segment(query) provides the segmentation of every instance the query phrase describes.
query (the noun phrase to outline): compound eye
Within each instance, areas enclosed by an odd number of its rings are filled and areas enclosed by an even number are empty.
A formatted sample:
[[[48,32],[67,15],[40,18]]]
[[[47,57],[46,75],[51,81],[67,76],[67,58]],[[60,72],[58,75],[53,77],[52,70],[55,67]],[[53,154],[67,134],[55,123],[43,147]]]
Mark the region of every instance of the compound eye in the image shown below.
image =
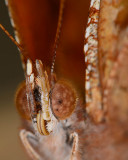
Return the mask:
[[[26,93],[26,83],[24,82],[22,82],[17,90],[15,98],[15,104],[18,111],[22,118],[27,120],[31,120],[30,113],[28,106],[27,98]]]
[[[74,89],[70,84],[65,81],[58,81],[55,85],[52,92],[52,109],[54,114],[58,119],[62,120],[67,118],[71,115],[75,108],[76,104],[76,94]]]

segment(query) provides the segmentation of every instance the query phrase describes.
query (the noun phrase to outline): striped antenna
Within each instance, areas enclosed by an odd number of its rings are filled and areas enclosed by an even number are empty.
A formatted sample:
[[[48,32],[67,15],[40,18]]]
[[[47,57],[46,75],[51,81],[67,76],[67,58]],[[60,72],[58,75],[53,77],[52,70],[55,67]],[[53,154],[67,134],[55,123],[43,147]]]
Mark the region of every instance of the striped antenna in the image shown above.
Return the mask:
[[[54,71],[54,68],[56,56],[56,49],[57,51],[59,40],[61,31],[63,16],[64,6],[65,0],[60,0],[60,4],[59,15],[58,21],[56,34],[55,39],[53,50],[54,55],[53,56],[52,64],[51,69],[51,73],[55,72]]]
[[[86,71],[85,89],[86,91],[86,102],[87,110],[91,103],[93,103],[94,99],[96,99],[96,97],[98,97],[97,102],[97,106],[94,106],[99,108],[97,109],[101,109],[102,107],[101,97],[102,97],[100,85],[100,78],[98,57],[98,28],[99,14],[100,4],[100,0],[91,0],[89,16],[86,30],[85,35],[85,40],[84,51],[85,55]]]
[[[3,24],[0,24],[0,27],[4,32],[12,41],[19,49],[21,52],[21,54],[24,50],[21,46],[12,36],[13,35],[9,35],[11,34],[1,25]]]

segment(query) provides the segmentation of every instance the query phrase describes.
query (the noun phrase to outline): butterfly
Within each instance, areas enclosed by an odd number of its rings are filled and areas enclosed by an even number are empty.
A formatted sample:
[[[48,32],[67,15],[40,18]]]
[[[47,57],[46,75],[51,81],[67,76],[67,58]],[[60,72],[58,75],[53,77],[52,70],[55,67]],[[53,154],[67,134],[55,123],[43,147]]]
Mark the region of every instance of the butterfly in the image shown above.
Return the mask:
[[[114,137],[116,143],[115,133],[111,135],[112,127],[109,123],[105,123],[104,116],[106,112],[105,108],[106,96],[108,99],[108,89],[111,85],[106,84],[106,89],[103,90],[102,63],[101,59],[103,58],[99,53],[99,43],[102,43],[99,37],[103,37],[101,32],[105,30],[102,23],[104,16],[100,15],[100,0],[91,0],[88,20],[85,35],[85,42],[84,47],[86,71],[85,80],[85,103],[79,93],[77,87],[67,80],[62,78],[63,79],[57,77],[59,72],[65,73],[61,68],[62,66],[66,68],[63,64],[63,59],[65,62],[65,57],[58,53],[57,52],[61,30],[63,24],[62,19],[64,12],[64,5],[66,9],[65,0],[61,0],[60,3],[58,23],[55,38],[55,42],[53,46],[53,52],[48,52],[47,46],[51,41],[44,41],[44,49],[40,48],[38,53],[36,53],[41,42],[37,37],[42,37],[47,29],[41,24],[44,22],[37,19],[36,12],[32,19],[29,19],[32,12],[32,8],[24,8],[25,7],[23,1],[17,2],[8,1],[9,8],[14,24],[14,28],[16,27],[15,33],[17,38],[21,37],[16,41],[12,38],[13,42],[17,45],[21,53],[21,57],[25,74],[26,81],[22,83],[16,94],[16,104],[19,112],[23,119],[23,128],[20,132],[20,138],[30,158],[35,160],[38,159],[53,159],[57,160],[62,159],[76,160],[93,159],[103,159],[107,158],[106,153],[114,158],[116,154],[110,149],[113,144],[110,137]],[[46,12],[51,20],[48,24],[52,24],[52,18],[47,9],[49,3],[44,1],[34,5],[35,10],[39,10],[43,20],[45,19]],[[23,17],[15,17],[16,13],[20,13],[20,8],[17,7],[19,2],[22,10]],[[43,11],[40,9],[42,3],[47,6]],[[71,65],[71,60],[67,67],[70,71],[70,74],[73,75],[70,69]],[[7,34],[11,39],[11,37],[5,29],[0,26]],[[56,57],[62,58],[61,62],[60,64]],[[42,30],[38,30],[39,25],[43,26]],[[33,38],[36,44],[28,43],[29,41],[33,42]],[[112,84],[114,78],[110,78],[110,83]],[[102,5],[108,5],[105,0]],[[52,42],[54,36],[50,37]],[[30,14],[26,14],[28,9]],[[15,9],[12,7],[15,3]],[[97,34],[100,29],[101,33]],[[99,14],[100,16],[100,24],[99,21]],[[52,60],[47,57],[52,57]],[[22,35],[23,31],[24,29],[24,34]],[[34,30],[36,30],[36,35],[34,31]],[[30,4],[29,0],[27,3]],[[57,63],[59,67],[56,66]],[[26,25],[29,24],[29,27]],[[49,70],[50,63],[51,65]],[[111,61],[107,59],[107,61]],[[105,68],[109,68],[110,66]]]
[[[79,134],[83,137],[82,132],[84,133],[85,123],[85,115],[84,106],[81,102],[74,88],[67,81],[63,80],[56,81],[56,75],[53,73],[56,54],[56,50],[57,48],[60,30],[62,23],[61,21],[63,12],[64,4],[63,0],[60,3],[60,10],[58,24],[55,41],[53,61],[52,63],[51,72],[47,71],[43,65],[42,61],[37,59],[35,62],[27,57],[25,51],[20,44],[20,40],[15,41],[12,39],[15,44],[17,45],[21,52],[21,56],[25,72],[26,82],[22,84],[17,93],[16,100],[16,104],[20,114],[26,119],[32,122],[26,122],[30,129],[30,131],[23,129],[20,132],[20,136],[23,143],[29,155],[33,159],[42,159],[46,156],[46,159],[51,159],[51,154],[55,149],[54,159],[59,159],[61,153],[63,149],[67,150],[63,156],[62,155],[63,159],[67,159],[67,158],[71,159],[80,158],[84,155],[79,152],[83,149],[77,145],[82,144],[80,139]],[[98,5],[99,10],[99,2],[91,2],[91,7],[98,7],[94,4]],[[46,141],[45,145],[47,149],[44,149],[40,146]],[[18,33],[16,28],[16,37],[18,37]],[[55,146],[59,143],[59,147]],[[2,29],[6,32],[4,28]],[[44,136],[48,135],[48,137]]]
[[[43,138],[41,137],[46,135],[50,138],[46,138],[47,141],[52,140],[51,146],[49,143],[49,151],[54,152],[52,151],[56,148],[56,144],[54,144],[54,140],[57,141],[58,136],[58,143],[60,143],[60,137],[59,135],[62,129],[61,140],[67,141],[68,150],[69,154],[65,154],[64,157],[69,157],[73,158],[76,146],[78,142],[78,134],[75,132],[69,131],[66,129],[70,128],[70,121],[67,121],[67,118],[71,116],[75,112],[79,113],[84,119],[84,105],[81,105],[75,90],[71,83],[63,79],[57,80],[56,76],[54,72],[54,66],[59,36],[62,23],[62,17],[64,5],[64,1],[62,0],[60,3],[60,7],[57,31],[56,30],[55,42],[53,48],[54,55],[50,72],[47,67],[43,65],[42,61],[37,59],[36,59],[34,63],[33,59],[28,58],[26,51],[22,46],[18,37],[18,29],[16,29],[17,41],[14,40],[5,29],[1,27],[8,35],[17,46],[21,52],[21,56],[25,72],[26,82],[22,83],[18,90],[16,94],[16,105],[18,110],[21,115],[26,121],[25,125],[29,125],[28,130],[22,129],[20,132],[20,136],[23,143],[29,155],[32,159],[41,159],[45,156],[50,158],[50,155],[46,156],[46,155],[43,156],[43,149],[40,153],[40,146],[39,141]],[[58,150],[55,155],[54,154],[55,159],[59,159],[58,151],[61,153],[61,151],[58,147]],[[80,105],[80,109],[75,109],[78,104]],[[63,141],[61,149],[66,145]],[[35,149],[35,143],[38,143],[38,145]],[[32,142],[32,139],[35,140],[35,142]],[[59,129],[59,132],[55,131]],[[63,130],[67,130],[66,132]],[[71,151],[71,156],[70,154]]]

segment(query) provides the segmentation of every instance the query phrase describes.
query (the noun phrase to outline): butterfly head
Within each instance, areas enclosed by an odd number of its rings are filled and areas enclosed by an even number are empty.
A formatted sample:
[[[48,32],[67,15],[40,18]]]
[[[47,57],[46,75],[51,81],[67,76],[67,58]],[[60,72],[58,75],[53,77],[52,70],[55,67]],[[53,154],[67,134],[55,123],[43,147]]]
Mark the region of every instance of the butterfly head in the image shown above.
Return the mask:
[[[76,104],[76,95],[75,91],[71,85],[71,84],[64,80],[61,80],[57,82],[51,87],[48,76],[47,72],[44,68],[42,63],[40,60],[36,60],[35,64],[35,68],[33,70],[33,65],[31,61],[29,59],[27,62],[27,67],[26,72],[27,70],[26,79],[26,85],[27,97],[28,105],[30,110],[31,118],[34,124],[37,128],[37,130],[40,134],[45,135],[49,135],[54,129],[59,120],[63,120],[68,118],[73,112],[75,108]]]

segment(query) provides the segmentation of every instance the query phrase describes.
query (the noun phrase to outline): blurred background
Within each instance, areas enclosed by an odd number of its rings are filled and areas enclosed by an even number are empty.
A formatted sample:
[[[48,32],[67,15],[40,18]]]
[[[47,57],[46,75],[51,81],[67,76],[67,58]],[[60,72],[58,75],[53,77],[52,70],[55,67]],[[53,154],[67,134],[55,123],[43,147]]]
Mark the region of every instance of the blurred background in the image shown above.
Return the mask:
[[[6,160],[10,159],[15,160],[25,160],[27,159],[22,147],[20,140],[18,136],[19,135],[20,119],[15,107],[14,102],[14,98],[15,92],[19,83],[24,79],[23,71],[22,68],[19,54],[17,48],[12,42],[5,34],[4,32],[0,30],[0,91],[1,89],[0,96],[0,159],[2,160]],[[7,9],[4,0],[0,0],[0,23],[8,30],[10,34],[14,36],[13,34],[13,30],[11,26]]]

